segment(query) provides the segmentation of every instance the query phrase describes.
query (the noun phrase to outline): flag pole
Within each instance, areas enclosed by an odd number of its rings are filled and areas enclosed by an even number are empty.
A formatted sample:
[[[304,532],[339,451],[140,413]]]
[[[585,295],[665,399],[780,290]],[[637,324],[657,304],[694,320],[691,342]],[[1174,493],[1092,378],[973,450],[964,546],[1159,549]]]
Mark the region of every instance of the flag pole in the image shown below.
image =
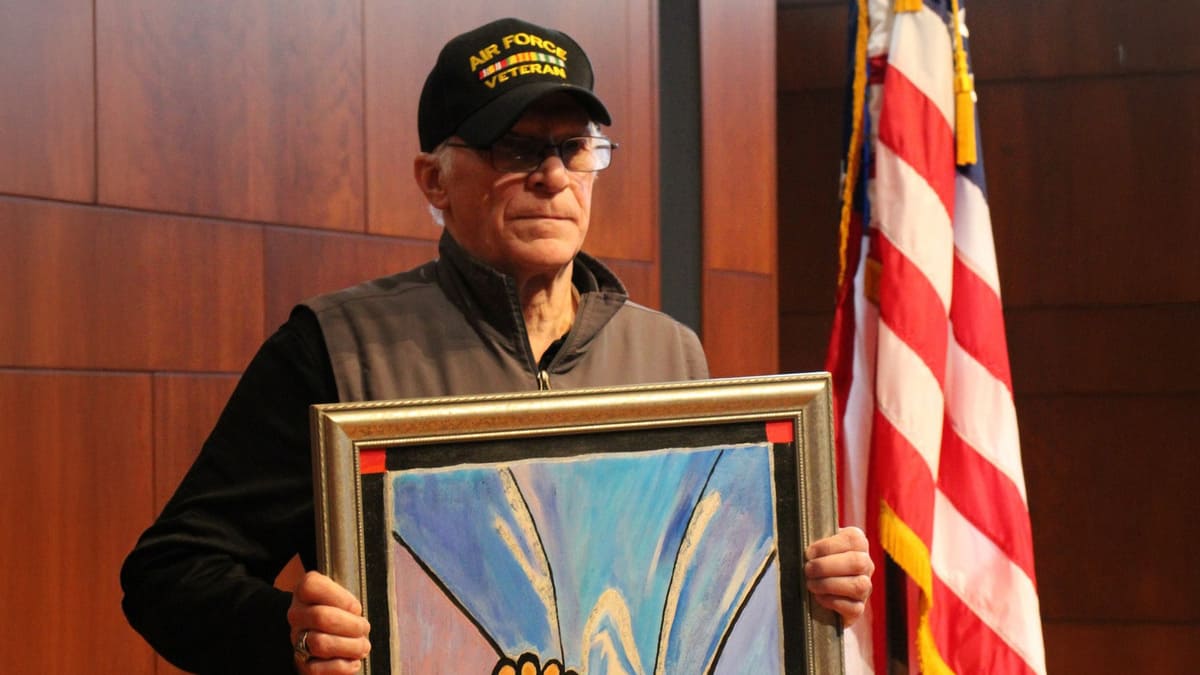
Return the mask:
[[[909,668],[907,590],[907,575],[893,559],[890,555],[885,554],[885,582],[887,653],[888,675],[908,675]]]

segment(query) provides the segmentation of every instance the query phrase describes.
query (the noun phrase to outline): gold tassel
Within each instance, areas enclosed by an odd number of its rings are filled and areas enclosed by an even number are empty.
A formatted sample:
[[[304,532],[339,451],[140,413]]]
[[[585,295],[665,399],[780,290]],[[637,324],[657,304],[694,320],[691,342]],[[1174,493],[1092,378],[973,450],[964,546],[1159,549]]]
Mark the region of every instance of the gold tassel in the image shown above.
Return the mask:
[[[880,545],[916,584],[926,596],[932,598],[932,576],[929,549],[924,542],[887,503],[880,501]]]
[[[963,27],[960,22],[961,15],[958,0],[952,0],[952,16],[954,72],[956,148],[956,162],[959,166],[974,164],[977,160],[977,152],[975,132],[975,94],[973,76],[970,72],[962,37]]]
[[[971,74],[966,72],[954,75],[954,110],[955,148],[959,165],[972,165],[976,160],[976,144],[974,144],[974,79]]]
[[[923,675],[957,675],[942,658],[933,637],[932,629],[929,620],[929,607],[925,607],[926,603],[923,599],[920,603],[921,611],[918,628],[918,635],[916,640],[919,661]]]
[[[895,0],[894,11],[898,13],[905,12],[919,12],[922,8],[924,3],[923,0]]]
[[[837,283],[840,290],[847,274],[847,251],[849,236],[849,225],[853,208],[853,197],[858,181],[863,141],[863,120],[866,85],[867,46],[869,30],[867,0],[857,0],[858,15],[855,37],[854,77],[852,87],[853,108],[852,115],[852,134],[847,153],[845,174],[843,178],[840,219],[839,223],[838,272]]]
[[[956,675],[944,661],[933,638],[929,617],[933,602],[932,572],[930,550],[920,538],[886,502],[881,502],[879,539],[882,547],[918,588],[920,592],[918,599],[918,630],[914,640],[922,673],[926,675]]]

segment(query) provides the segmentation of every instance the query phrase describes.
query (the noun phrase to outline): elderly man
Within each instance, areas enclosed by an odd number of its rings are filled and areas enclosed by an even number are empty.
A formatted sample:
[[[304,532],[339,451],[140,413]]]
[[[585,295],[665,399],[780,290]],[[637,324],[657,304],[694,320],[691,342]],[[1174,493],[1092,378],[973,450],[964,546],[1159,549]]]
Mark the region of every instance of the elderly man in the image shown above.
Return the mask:
[[[356,673],[370,648],[360,602],[325,575],[310,571],[290,595],[272,588],[271,581],[292,556],[299,554],[307,569],[316,567],[308,410],[315,403],[640,383],[707,378],[704,355],[694,333],[666,316],[633,303],[608,268],[580,251],[587,233],[595,174],[609,165],[615,145],[599,132],[610,116],[592,90],[593,77],[587,56],[569,35],[514,19],[503,19],[456,37],[445,46],[421,93],[418,124],[422,151],[414,163],[416,182],[445,226],[438,259],[416,269],[304,302],[261,349],[247,369],[199,457],[158,519],[143,536],[121,570],[127,617],[155,648],[180,667],[202,673],[267,672]],[[861,531],[846,529],[809,547],[806,571],[813,596],[851,622],[861,614],[870,586],[871,565]]]

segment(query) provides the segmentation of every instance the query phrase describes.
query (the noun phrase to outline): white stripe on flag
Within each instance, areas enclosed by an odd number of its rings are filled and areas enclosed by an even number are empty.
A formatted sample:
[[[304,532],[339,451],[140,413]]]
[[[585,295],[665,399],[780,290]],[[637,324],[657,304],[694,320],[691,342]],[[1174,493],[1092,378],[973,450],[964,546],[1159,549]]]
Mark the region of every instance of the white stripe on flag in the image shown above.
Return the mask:
[[[853,378],[848,392],[843,431],[844,454],[840,487],[843,491],[842,500],[845,510],[841,515],[842,525],[854,525],[867,531],[866,495],[873,417],[875,407],[874,386],[878,316],[878,308],[866,299],[863,292],[866,256],[861,258],[854,280],[855,290],[854,294],[856,327],[853,349]],[[862,240],[863,251],[868,246],[867,237]]]
[[[920,11],[895,15],[889,57],[888,68],[897,68],[939,109],[949,128],[955,129],[952,46],[949,31],[939,15],[923,5]],[[945,58],[928,58],[932,55],[945,55]]]
[[[955,181],[954,239],[961,260],[983,280],[988,284],[996,295],[1000,298],[1000,287],[990,215],[990,209],[980,187],[960,174]]]
[[[937,482],[943,424],[944,400],[942,390],[936,378],[925,362],[882,321],[879,321],[878,358],[881,365],[876,374],[877,404],[880,412],[915,449],[923,458],[928,466],[931,478]]]
[[[949,214],[937,194],[921,176],[903,159],[882,143],[877,146],[875,187],[876,210],[873,224],[927,277],[941,300],[945,311],[950,305],[953,281],[953,233]]]
[[[840,515],[840,525],[853,525],[870,532],[871,525],[867,521],[867,485],[874,406],[874,385],[878,316],[878,308],[865,297],[864,288],[867,255],[859,258],[853,281],[854,318],[855,324],[852,363],[853,378],[848,389],[842,432],[843,453],[839,487],[843,509]],[[873,675],[873,608],[870,602],[857,623],[844,633],[845,675]],[[860,250],[866,251],[870,238],[863,236]]]
[[[867,51],[868,57],[877,56],[886,52],[889,47],[893,15],[892,11],[894,0],[868,0],[869,32]]]
[[[873,664],[872,632],[873,616],[873,606],[868,602],[863,614],[857,622],[843,633],[843,646],[845,661],[845,670],[844,675],[873,675]]]
[[[1011,562],[993,542],[964,518],[938,489],[935,495],[932,561],[933,571],[943,583],[989,626],[1035,671],[1044,673],[1044,654],[1039,615],[1039,602],[1034,583],[1021,568]]]
[[[1019,437],[1015,407],[1008,388],[959,345],[951,336],[948,352],[948,364],[945,395],[952,425],[967,444],[1005,475],[1016,485],[1023,501],[1027,503],[1027,499],[1019,448]]]

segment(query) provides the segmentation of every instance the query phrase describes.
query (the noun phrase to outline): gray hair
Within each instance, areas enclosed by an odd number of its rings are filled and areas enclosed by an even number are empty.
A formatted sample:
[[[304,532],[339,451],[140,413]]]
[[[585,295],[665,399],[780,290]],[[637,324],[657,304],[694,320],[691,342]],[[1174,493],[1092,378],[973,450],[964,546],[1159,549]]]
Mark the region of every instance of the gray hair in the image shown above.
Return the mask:
[[[440,143],[430,153],[438,166],[439,172],[444,174],[449,171],[451,161],[450,155],[446,150],[450,137]],[[431,203],[428,203],[428,209],[434,223],[438,226],[444,228],[445,224],[444,215],[444,211]]]

